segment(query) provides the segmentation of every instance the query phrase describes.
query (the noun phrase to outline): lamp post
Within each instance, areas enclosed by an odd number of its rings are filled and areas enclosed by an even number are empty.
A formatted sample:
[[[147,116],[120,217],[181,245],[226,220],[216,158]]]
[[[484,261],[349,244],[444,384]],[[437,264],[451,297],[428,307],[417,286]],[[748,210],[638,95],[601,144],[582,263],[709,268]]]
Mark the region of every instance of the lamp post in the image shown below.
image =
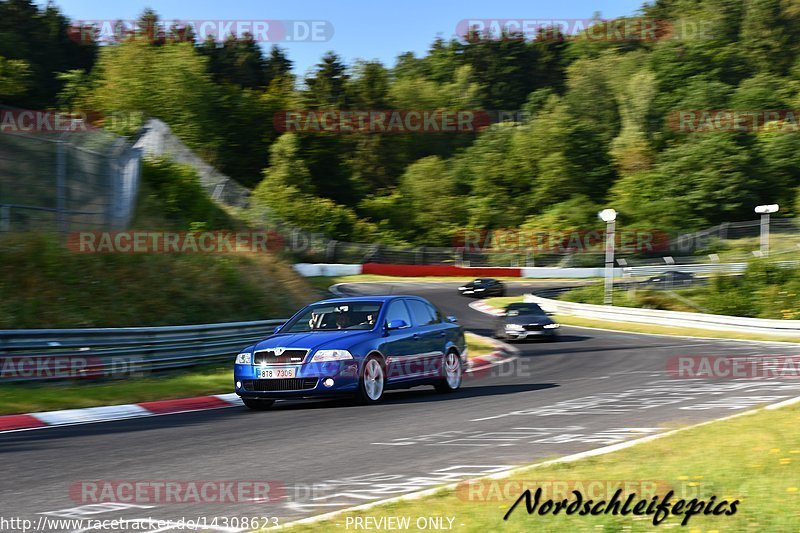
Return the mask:
[[[769,253],[769,228],[770,214],[773,213],[778,212],[780,206],[776,204],[770,204],[768,205],[760,205],[755,207],[755,212],[761,215],[760,230],[760,249],[762,257],[768,257]]]
[[[612,305],[614,252],[615,240],[615,223],[617,212],[613,209],[605,209],[597,213],[600,219],[607,223],[607,227],[605,245],[605,270],[604,293],[604,305]]]

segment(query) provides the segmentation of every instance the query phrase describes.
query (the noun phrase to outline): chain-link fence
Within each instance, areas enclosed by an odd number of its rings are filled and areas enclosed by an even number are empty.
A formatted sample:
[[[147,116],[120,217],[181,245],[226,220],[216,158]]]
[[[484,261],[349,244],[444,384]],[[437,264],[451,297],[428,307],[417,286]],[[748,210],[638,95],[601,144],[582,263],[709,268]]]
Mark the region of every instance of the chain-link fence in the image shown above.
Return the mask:
[[[21,131],[0,128],[0,232],[57,231],[64,233],[83,230],[120,229],[127,227],[133,215],[140,174],[141,152],[124,139],[97,128],[78,128],[74,131]],[[20,116],[21,112],[15,111],[13,116]]]
[[[249,207],[247,213],[249,222],[262,228],[273,230],[283,238],[285,247],[295,261],[329,263],[375,263],[431,265],[541,267],[595,267],[604,263],[602,232],[568,232],[555,235],[558,241],[555,246],[508,249],[485,247],[464,247],[394,246],[386,244],[344,242],[335,240],[325,235],[309,232],[285,223],[273,216],[268,208],[251,206],[249,200],[251,190],[222,174],[195,154],[174,135],[166,124],[156,119],[151,119],[144,126],[135,145],[151,156],[166,156],[192,167],[197,171],[202,185],[213,199],[223,204],[236,207]],[[710,257],[696,254],[708,244],[710,238],[723,240],[757,236],[760,230],[759,220],[742,222],[722,224],[706,230],[669,239],[661,232],[634,232],[633,236],[659,240],[659,246],[649,251],[637,246],[635,253],[626,253],[624,249],[617,249],[617,261],[620,266],[642,266],[665,267],[709,263]],[[776,219],[772,221],[771,228],[774,233],[800,234],[800,221],[796,219]],[[568,243],[575,239],[585,242],[589,236],[593,238],[591,246],[578,246],[579,252]],[[750,255],[744,252],[739,259],[746,260]]]
[[[177,162],[191,166],[198,174],[201,183],[208,193],[214,200],[230,206],[244,207],[248,205],[250,190],[237,182],[226,176],[204,161],[187,147],[178,137],[174,135],[168,125],[157,119],[149,119],[140,131],[135,147],[142,149],[147,156],[167,156]]]

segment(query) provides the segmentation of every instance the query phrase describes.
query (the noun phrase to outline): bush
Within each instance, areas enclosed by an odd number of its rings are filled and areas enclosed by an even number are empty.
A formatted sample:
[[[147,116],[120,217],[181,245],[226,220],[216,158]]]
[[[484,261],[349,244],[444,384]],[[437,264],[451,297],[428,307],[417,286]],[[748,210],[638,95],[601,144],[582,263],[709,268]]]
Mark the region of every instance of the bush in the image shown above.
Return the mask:
[[[200,230],[233,229],[236,222],[212,200],[201,184],[197,173],[192,167],[164,158],[147,158],[143,161],[141,181],[141,188],[134,227],[144,229]]]

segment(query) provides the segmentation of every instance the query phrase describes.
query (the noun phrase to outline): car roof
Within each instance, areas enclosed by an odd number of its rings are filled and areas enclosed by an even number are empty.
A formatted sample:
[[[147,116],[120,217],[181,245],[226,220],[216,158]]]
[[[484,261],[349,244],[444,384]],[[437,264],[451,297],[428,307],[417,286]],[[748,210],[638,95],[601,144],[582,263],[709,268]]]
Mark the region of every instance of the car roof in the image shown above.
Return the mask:
[[[314,302],[314,304],[325,303],[340,303],[365,301],[370,302],[386,302],[401,298],[412,298],[421,299],[419,296],[407,295],[397,294],[399,295],[387,295],[365,296],[360,296],[337,298],[327,299]]]

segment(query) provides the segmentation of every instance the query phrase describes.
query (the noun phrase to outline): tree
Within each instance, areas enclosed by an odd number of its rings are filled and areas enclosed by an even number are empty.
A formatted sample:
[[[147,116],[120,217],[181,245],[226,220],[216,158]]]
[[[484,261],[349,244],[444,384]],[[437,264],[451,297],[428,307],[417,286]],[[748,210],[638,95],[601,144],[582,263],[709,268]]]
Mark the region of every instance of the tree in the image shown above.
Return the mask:
[[[323,56],[322,60],[305,79],[307,89],[305,93],[308,102],[311,107],[326,108],[339,108],[347,106],[346,95],[346,85],[349,78],[345,66],[337,54],[331,51]]]
[[[161,46],[153,46],[147,42],[133,39],[114,46],[103,47],[96,74],[96,87],[93,97],[99,109],[107,115],[118,113],[156,117],[166,122],[187,145],[197,150],[211,163],[217,162],[220,143],[221,114],[216,114],[220,100],[220,93],[207,69],[207,59],[196,52],[191,43],[166,43]],[[118,127],[117,132],[130,135],[140,126],[139,121],[133,120]]]
[[[251,34],[246,33],[240,38],[232,34],[226,38],[222,45],[218,45],[212,36],[208,37],[198,49],[201,53],[209,57],[209,68],[216,81],[233,84],[243,88],[258,89],[268,84],[267,76],[264,58],[260,47]]]
[[[379,61],[358,61],[353,68],[353,75],[348,81],[347,91],[350,95],[347,99],[356,109],[384,109],[387,105],[389,81],[389,72]]]
[[[465,199],[459,195],[458,186],[445,161],[435,156],[424,158],[409,165],[400,180],[399,192],[401,196],[410,206],[409,213],[412,217],[414,228],[419,241],[427,244],[447,246],[452,245],[452,238],[457,229],[466,222],[465,212],[460,207]]]
[[[29,64],[25,61],[21,60],[8,60],[0,56],[0,97],[5,98],[14,97],[25,93],[30,83],[31,71]]]
[[[264,60],[264,80],[267,85],[271,85],[274,81],[278,82],[282,79],[287,78],[291,76],[292,62],[288,57],[285,51],[276,45],[273,45],[270,50],[270,55]]]
[[[44,108],[55,106],[56,96],[63,86],[57,76],[58,72],[79,69],[89,71],[94,65],[97,49],[92,32],[83,32],[71,26],[69,22],[54,5],[49,3],[41,8],[31,0],[0,0],[0,55],[3,59],[0,69],[5,87],[4,104],[22,107]]]
[[[752,207],[762,199],[761,184],[751,177],[757,175],[754,159],[744,143],[728,133],[691,134],[685,142],[672,147],[661,153],[652,172],[637,173],[619,180],[615,185],[611,195],[613,204],[618,205],[624,214],[634,220],[644,220],[661,229],[697,229],[718,223],[752,217]]]
[[[300,156],[301,150],[299,139],[296,134],[285,133],[270,148],[270,166],[264,173],[264,178],[253,192],[253,209],[260,214],[264,211],[280,220],[309,231],[322,233],[334,238],[355,240],[371,238],[375,229],[358,219],[352,210],[337,204],[330,199],[316,197],[310,178],[310,171]]]

